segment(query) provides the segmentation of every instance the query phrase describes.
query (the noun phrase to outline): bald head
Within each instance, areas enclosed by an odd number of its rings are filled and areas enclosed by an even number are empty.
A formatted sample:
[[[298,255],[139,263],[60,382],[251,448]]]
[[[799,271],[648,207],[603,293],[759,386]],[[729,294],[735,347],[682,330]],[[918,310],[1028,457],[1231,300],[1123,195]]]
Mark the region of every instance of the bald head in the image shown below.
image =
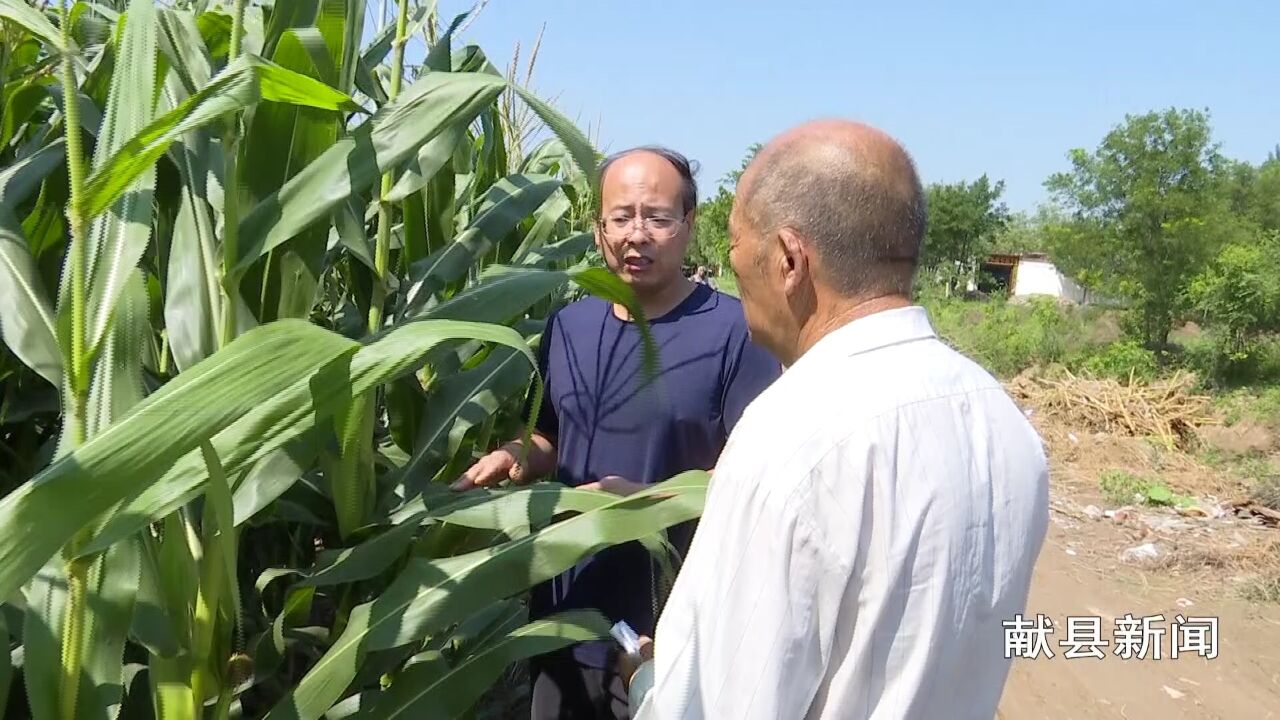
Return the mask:
[[[737,221],[746,223],[757,235],[767,238],[786,226],[813,244],[821,262],[815,272],[835,291],[850,297],[874,297],[893,294],[909,296],[925,229],[926,213],[923,189],[911,158],[893,138],[867,125],[843,120],[821,120],[802,124],[776,137],[757,154],[739,181],[736,205]]]

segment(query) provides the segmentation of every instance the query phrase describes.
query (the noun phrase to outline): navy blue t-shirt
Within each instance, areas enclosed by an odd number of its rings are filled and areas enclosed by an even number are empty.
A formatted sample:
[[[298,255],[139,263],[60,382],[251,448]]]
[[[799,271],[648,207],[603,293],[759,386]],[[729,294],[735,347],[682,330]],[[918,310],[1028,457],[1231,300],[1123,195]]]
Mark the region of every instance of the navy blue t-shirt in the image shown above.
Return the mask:
[[[536,428],[554,441],[558,460],[557,481],[574,487],[612,474],[649,485],[689,470],[714,468],[729,434],[747,405],[782,373],[779,361],[749,339],[740,300],[700,284],[673,310],[649,323],[659,355],[658,376],[644,385],[641,337],[635,324],[617,318],[609,302],[592,297],[572,303],[550,317],[539,347],[539,365],[547,385]],[[658,573],[646,549],[635,541],[605,549],[562,576],[533,588],[530,617],[536,618],[569,609],[596,608],[614,622],[625,619],[638,633],[652,636],[655,629],[653,582]],[[600,668],[606,661],[606,643],[590,643],[574,648],[579,660]],[[687,551],[695,523],[689,522],[668,530],[668,538],[682,556]]]

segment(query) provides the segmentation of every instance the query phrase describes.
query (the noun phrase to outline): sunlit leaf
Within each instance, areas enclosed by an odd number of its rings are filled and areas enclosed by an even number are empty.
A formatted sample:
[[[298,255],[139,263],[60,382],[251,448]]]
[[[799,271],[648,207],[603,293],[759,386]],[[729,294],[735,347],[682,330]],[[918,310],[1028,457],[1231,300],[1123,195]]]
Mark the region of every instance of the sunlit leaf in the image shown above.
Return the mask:
[[[336,143],[292,178],[273,195],[261,201],[241,222],[240,233],[243,253],[235,267],[239,273],[268,251],[293,237],[316,221],[327,216],[340,203],[373,185],[387,168],[392,168],[403,162],[422,145],[455,123],[466,122],[501,93],[501,79],[471,74],[430,73],[406,88],[396,100],[382,107],[370,120]]]
[[[55,49],[60,51],[64,49],[60,31],[43,13],[22,0],[0,0],[0,17],[13,21],[39,37]]]

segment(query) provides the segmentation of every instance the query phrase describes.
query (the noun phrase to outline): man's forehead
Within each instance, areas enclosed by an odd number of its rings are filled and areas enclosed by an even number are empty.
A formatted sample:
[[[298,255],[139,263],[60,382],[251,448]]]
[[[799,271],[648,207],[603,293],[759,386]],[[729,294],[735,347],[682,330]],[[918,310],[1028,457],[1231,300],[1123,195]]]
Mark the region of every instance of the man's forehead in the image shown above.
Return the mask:
[[[609,169],[601,188],[605,205],[632,205],[638,202],[651,205],[672,205],[681,203],[682,181],[678,173],[668,165],[669,172],[663,172],[660,166],[649,164],[622,165],[621,159],[618,166]]]
[[[672,163],[656,153],[641,150],[629,153],[617,159],[607,168],[603,182],[606,186],[619,183],[632,184],[638,183],[664,185],[674,184],[678,186],[681,182],[680,173]]]

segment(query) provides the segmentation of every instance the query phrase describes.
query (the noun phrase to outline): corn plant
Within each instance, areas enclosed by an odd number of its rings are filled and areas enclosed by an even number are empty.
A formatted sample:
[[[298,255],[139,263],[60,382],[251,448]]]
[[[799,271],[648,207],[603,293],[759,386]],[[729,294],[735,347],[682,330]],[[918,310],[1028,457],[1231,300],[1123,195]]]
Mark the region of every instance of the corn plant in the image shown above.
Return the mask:
[[[456,495],[443,486],[481,452],[532,423],[519,415],[526,393],[541,394],[533,355],[547,313],[577,293],[591,293],[640,310],[624,284],[588,260],[596,151],[576,127],[514,76],[504,77],[475,45],[454,46],[465,15],[445,25],[431,5],[396,4],[394,23],[365,29],[365,0],[74,3],[48,9],[16,0],[0,1],[0,458],[0,676],[0,707],[8,718],[464,717],[504,669],[524,657],[607,634],[599,613],[575,612],[528,623],[521,600],[524,591],[608,545],[637,540],[662,554],[662,529],[698,516],[706,475],[690,472],[626,499],[546,483]],[[421,68],[406,67],[405,45],[420,34],[430,43]],[[551,132],[539,143],[527,129],[532,117]]]

